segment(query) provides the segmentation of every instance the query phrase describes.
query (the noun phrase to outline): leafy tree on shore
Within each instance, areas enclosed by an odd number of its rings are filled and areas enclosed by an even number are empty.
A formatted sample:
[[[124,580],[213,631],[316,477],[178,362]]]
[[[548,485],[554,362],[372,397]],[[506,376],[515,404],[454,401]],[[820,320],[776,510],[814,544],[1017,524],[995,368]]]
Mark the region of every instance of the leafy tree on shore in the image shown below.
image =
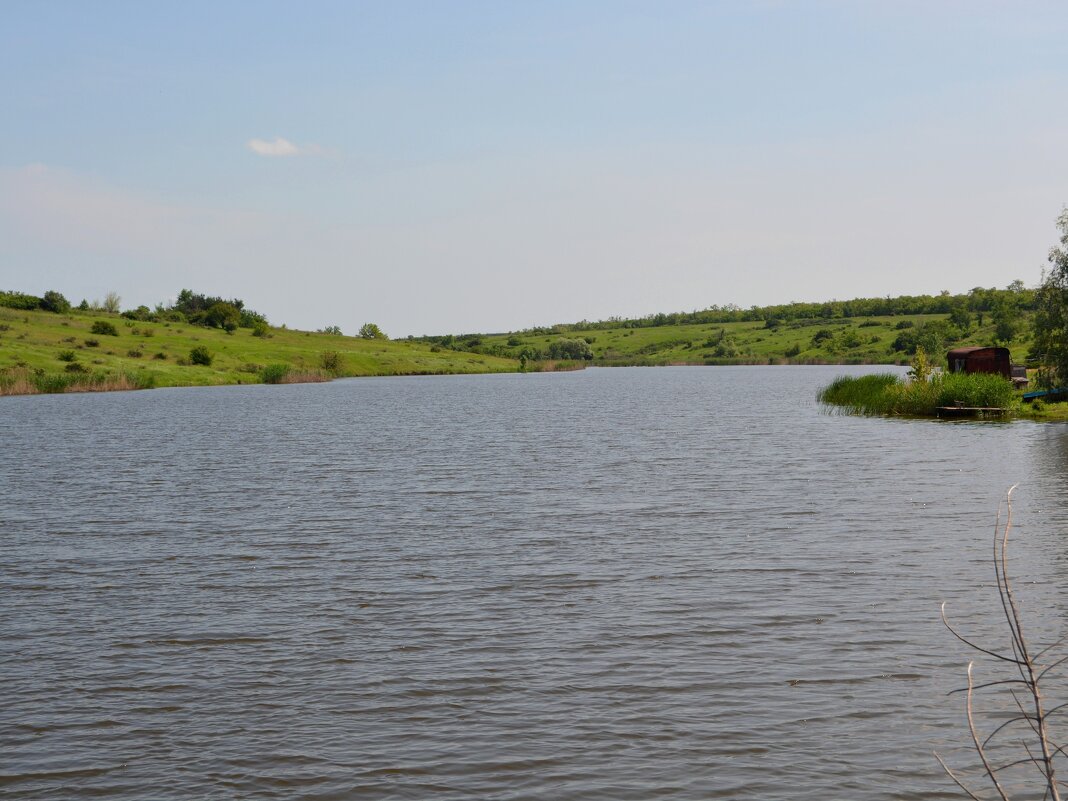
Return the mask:
[[[1058,216],[1057,225],[1060,232],[1060,246],[1051,248],[1048,259],[1051,266],[1038,291],[1037,310],[1034,319],[1034,343],[1031,350],[1031,356],[1039,361],[1053,373],[1048,377],[1053,383],[1062,386],[1068,383],[1068,207]]]

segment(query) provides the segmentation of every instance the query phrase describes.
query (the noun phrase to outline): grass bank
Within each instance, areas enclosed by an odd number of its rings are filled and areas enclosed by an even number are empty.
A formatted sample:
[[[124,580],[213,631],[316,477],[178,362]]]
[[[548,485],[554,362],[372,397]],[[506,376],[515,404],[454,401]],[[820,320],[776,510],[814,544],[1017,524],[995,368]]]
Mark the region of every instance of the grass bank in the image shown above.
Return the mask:
[[[1021,409],[1020,396],[1009,381],[1000,376],[988,374],[943,373],[933,376],[928,381],[908,380],[894,374],[881,373],[858,377],[841,376],[817,393],[817,401],[854,414],[885,415],[936,416],[940,407],[953,407],[958,406],[989,409],[988,415],[1005,416]]]
[[[0,307],[0,394],[17,394],[134,389],[154,387],[321,381],[338,377],[513,372],[520,368],[517,360],[500,356],[448,350],[409,340],[395,341],[272,328],[255,335],[250,329],[239,328],[232,332],[184,323],[135,321],[104,312],[72,312],[25,311]],[[552,369],[547,365],[530,362],[526,370]]]

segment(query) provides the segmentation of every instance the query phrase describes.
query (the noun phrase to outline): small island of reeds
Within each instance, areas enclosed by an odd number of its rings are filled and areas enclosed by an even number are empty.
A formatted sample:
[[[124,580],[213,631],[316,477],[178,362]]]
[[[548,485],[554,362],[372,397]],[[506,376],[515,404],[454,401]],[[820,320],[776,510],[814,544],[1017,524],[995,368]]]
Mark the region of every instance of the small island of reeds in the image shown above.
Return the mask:
[[[935,373],[929,377],[901,376],[889,373],[878,373],[859,377],[841,376],[817,392],[817,400],[847,413],[867,415],[939,416],[939,410],[954,409],[981,410],[983,416],[1006,416],[1019,406],[1019,396],[1010,381],[999,375],[984,373],[946,373]]]

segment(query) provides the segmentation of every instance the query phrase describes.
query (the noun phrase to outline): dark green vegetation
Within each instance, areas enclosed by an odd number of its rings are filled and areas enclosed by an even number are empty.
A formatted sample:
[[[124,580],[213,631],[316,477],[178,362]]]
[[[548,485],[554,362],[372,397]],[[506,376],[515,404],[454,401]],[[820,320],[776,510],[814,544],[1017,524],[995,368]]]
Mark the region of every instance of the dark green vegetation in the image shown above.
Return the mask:
[[[928,380],[907,380],[895,375],[883,373],[857,377],[840,377],[818,392],[817,400],[826,404],[837,406],[851,413],[935,416],[938,408],[958,406],[999,410],[1002,415],[1020,407],[1019,397],[1009,381],[999,375],[985,374],[943,373],[934,375]]]
[[[743,309],[730,306],[712,307],[703,311],[560,325],[503,334],[476,334],[423,337],[419,341],[440,349],[518,359],[569,358],[607,366],[688,364],[705,365],[790,363],[805,364],[908,363],[919,346],[936,355],[955,345],[1005,345],[1012,350],[1014,362],[1027,361],[1032,343],[1032,323],[1037,309],[1036,292],[1017,281],[1004,290],[976,288],[965,294],[861,299],[823,303],[799,303]]]

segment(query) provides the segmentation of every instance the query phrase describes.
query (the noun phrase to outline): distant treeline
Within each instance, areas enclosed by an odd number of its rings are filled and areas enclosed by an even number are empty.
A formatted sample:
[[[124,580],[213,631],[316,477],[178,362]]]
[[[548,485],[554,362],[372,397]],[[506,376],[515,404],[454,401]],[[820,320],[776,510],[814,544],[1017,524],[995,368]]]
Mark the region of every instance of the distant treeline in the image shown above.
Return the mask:
[[[143,305],[121,312],[122,316],[132,320],[182,322],[233,331],[240,327],[266,332],[267,318],[262,314],[246,308],[243,300],[236,298],[229,299],[196,293],[187,289],[181,289],[176,300],[172,305],[159,304],[153,309]],[[50,290],[40,297],[16,291],[0,291],[0,306],[29,311],[40,310],[63,314],[72,311],[72,305],[60,292]],[[82,300],[76,308],[81,311],[99,311],[119,314],[121,298],[112,291],[101,301]]]
[[[1036,290],[1025,288],[1022,281],[1016,280],[1005,289],[976,287],[965,294],[952,295],[947,290],[939,294],[877,298],[860,298],[842,301],[835,300],[817,303],[794,303],[744,308],[731,304],[721,306],[713,305],[701,311],[650,314],[639,318],[611,317],[605,320],[592,322],[588,321],[527,329],[518,333],[534,335],[623,328],[643,328],[678,325],[741,322],[791,321],[804,319],[827,320],[865,317],[940,314],[951,314],[957,309],[981,316],[1008,307],[1020,311],[1034,311],[1036,307]]]

